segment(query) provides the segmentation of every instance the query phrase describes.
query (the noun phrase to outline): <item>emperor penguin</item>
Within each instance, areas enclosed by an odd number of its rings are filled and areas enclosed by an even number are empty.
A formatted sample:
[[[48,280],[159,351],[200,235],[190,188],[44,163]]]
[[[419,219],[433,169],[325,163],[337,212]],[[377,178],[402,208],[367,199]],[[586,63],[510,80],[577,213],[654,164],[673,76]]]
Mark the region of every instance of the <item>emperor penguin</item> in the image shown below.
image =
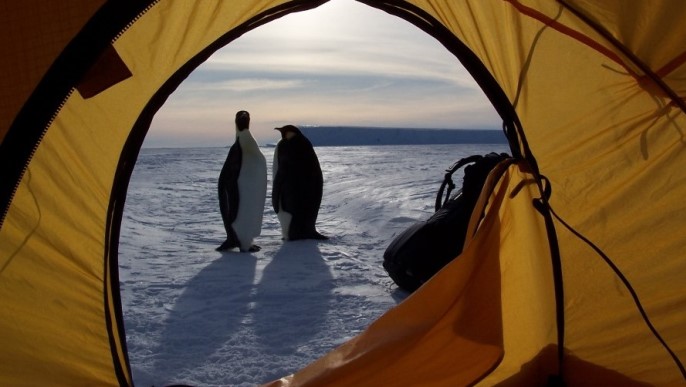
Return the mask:
[[[266,159],[260,150],[256,141],[249,130],[250,116],[247,111],[238,111],[235,120],[236,138],[234,143],[231,147],[218,179],[218,194],[220,209],[227,236],[226,240],[216,250],[226,250],[238,247],[241,252],[250,252],[259,251],[260,247],[252,243],[255,238],[260,235],[266,198],[267,184],[267,176]]]
[[[315,225],[322,198],[323,188],[323,177],[318,158],[311,143],[295,125],[287,125],[276,129],[281,133],[281,138],[275,147],[273,163],[272,206],[278,217],[281,227],[283,240],[316,239],[329,239],[316,230]]]

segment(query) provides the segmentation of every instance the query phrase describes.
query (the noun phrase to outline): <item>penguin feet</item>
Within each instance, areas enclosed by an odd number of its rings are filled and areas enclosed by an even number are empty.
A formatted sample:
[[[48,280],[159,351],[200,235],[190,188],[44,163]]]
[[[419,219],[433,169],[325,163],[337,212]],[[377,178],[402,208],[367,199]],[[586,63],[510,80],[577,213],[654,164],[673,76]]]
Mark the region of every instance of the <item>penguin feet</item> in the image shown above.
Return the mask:
[[[253,253],[262,249],[260,246],[256,245],[249,245],[251,246],[246,249],[242,248],[242,246],[239,250],[242,252],[240,253]]]
[[[217,246],[216,251],[223,251],[232,249],[236,247],[240,247],[235,242],[229,239],[226,239],[218,248]]]
[[[286,240],[303,240],[307,239],[320,240],[326,240],[330,239],[327,236],[323,235],[316,231],[310,233],[297,235],[295,236],[291,236]]]
[[[323,240],[327,240],[330,238],[326,236],[315,231],[314,235],[312,239]]]

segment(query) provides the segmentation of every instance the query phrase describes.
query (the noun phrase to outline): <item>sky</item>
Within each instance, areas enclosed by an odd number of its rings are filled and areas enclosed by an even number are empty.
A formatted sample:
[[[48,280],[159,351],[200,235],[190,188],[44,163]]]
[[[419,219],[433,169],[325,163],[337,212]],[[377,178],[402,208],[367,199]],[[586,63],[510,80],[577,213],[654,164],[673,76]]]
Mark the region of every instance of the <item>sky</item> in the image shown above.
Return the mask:
[[[275,142],[279,135],[273,128],[287,124],[330,126],[362,126],[451,129],[501,129],[501,120],[481,90],[456,57],[431,36],[404,20],[353,0],[332,0],[317,8],[284,16],[247,33],[216,52],[184,81],[155,116],[146,140],[146,146],[205,146],[230,145],[235,139],[234,117],[237,110],[248,110],[251,114],[251,131],[260,143]]]

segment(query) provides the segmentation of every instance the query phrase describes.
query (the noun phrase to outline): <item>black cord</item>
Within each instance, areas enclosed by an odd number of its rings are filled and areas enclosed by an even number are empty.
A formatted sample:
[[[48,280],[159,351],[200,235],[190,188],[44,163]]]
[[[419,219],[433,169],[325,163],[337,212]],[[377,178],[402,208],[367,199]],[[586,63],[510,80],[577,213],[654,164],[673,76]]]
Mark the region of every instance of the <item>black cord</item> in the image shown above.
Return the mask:
[[[644,321],[650,330],[670,355],[680,371],[685,380],[686,378],[686,369],[681,361],[659,333],[650,320],[643,306],[637,293],[634,289],[630,282],[621,271],[607,255],[597,246],[587,238],[573,228],[562,219],[549,205],[548,207],[553,216],[571,232],[576,236],[583,241],[597,253],[615,273],[629,292]]]

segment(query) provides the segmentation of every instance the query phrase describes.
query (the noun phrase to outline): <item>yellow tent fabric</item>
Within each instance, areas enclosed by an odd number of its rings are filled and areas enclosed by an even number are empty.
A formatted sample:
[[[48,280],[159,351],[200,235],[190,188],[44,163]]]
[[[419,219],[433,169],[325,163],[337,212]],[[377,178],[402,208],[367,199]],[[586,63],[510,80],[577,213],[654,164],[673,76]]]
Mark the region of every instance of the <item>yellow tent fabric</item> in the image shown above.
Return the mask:
[[[408,300],[379,319],[367,331],[296,374],[273,383],[277,385],[373,385],[398,379],[423,385],[544,385],[550,375],[560,376],[567,385],[686,385],[686,294],[683,277],[686,272],[686,157],[684,135],[686,128],[686,9],[680,0],[606,0],[450,0],[364,1],[368,4],[403,18],[435,37],[465,65],[500,112],[516,161],[484,196],[487,214],[461,256]],[[247,31],[286,14],[318,6],[325,1],[236,0],[107,2],[79,0],[56,2],[34,0],[0,5],[0,49],[5,59],[0,63],[0,301],[0,385],[132,385],[117,289],[117,248],[122,208],[130,173],[152,116],[178,84],[213,52]]]

